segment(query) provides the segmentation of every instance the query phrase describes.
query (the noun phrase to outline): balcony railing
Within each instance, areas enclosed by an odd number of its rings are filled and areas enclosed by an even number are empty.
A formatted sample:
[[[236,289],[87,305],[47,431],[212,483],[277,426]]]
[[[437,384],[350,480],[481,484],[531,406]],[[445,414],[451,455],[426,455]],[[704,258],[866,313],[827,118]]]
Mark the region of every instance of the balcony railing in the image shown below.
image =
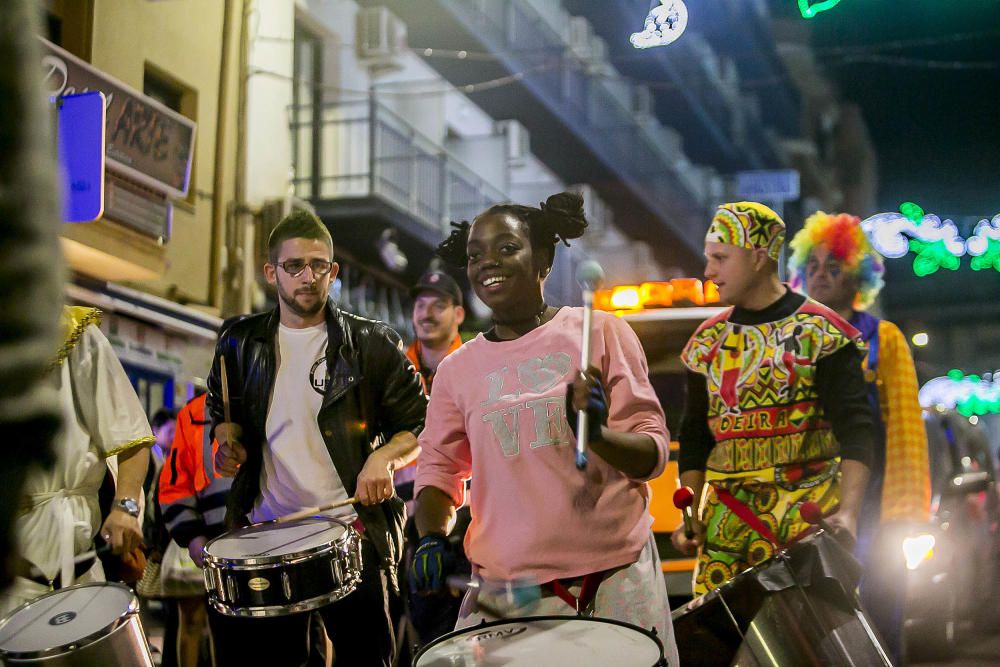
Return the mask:
[[[686,189],[677,178],[678,165],[688,163],[681,151],[671,160],[653,146],[638,122],[631,106],[631,88],[622,80],[590,66],[568,48],[564,37],[558,34],[537,15],[533,7],[517,0],[441,0],[441,5],[451,11],[468,25],[490,49],[503,54],[509,61],[508,66],[524,73],[524,80],[547,99],[547,104],[568,124],[576,128],[578,134],[593,144],[595,151],[635,189],[653,211],[671,211],[670,222],[685,237],[698,237],[702,230],[704,209],[710,202],[701,200],[699,194]]]
[[[291,129],[296,148],[294,188],[297,196],[314,201],[336,199],[378,197],[406,213],[423,226],[439,234],[448,231],[448,221],[470,219],[490,205],[507,200],[505,194],[485,181],[411,126],[372,96],[366,100],[327,103],[319,107],[300,107],[293,109]]]

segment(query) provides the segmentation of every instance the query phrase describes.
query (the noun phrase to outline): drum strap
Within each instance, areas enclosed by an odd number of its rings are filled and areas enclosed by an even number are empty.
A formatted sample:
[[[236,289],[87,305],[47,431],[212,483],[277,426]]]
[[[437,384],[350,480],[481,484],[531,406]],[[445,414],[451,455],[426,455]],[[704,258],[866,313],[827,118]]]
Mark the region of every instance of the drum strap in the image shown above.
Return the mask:
[[[608,571],[602,571],[584,575],[579,598],[573,595],[559,579],[543,584],[543,588],[547,588],[571,607],[579,614],[583,614],[590,606],[594,599],[600,585]]]
[[[745,504],[732,495],[727,489],[719,487],[713,487],[716,494],[720,501],[743,521],[747,525],[776,547],[785,546],[776,537],[765,523]]]

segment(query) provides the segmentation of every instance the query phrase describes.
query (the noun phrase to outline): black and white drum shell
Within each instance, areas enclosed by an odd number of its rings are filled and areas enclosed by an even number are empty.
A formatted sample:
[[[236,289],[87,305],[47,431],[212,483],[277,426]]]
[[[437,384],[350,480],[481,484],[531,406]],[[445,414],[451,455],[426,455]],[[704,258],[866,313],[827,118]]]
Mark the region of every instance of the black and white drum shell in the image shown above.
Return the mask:
[[[112,665],[126,667],[152,667],[153,661],[138,615],[139,602],[132,590],[122,584],[97,582],[68,587],[44,595],[21,606],[0,620],[0,661],[7,665],[42,665],[54,667],[71,667]]]
[[[424,647],[414,659],[413,667],[537,667],[542,664],[551,667],[662,667],[666,667],[662,644],[655,634],[624,622],[606,619],[566,616],[537,616],[483,623],[446,634]]]
[[[252,525],[217,537],[205,546],[205,581],[211,606],[223,615],[238,617],[276,617],[312,610],[341,599],[354,590],[360,580],[362,566],[359,534],[350,526],[336,519],[312,517],[307,519],[281,524],[271,522]]]

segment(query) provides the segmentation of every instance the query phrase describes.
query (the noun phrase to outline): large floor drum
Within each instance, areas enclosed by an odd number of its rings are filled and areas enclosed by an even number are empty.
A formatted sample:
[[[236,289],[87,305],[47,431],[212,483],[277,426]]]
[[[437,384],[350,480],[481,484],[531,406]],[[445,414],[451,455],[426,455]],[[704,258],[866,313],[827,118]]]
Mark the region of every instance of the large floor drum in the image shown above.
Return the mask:
[[[576,667],[660,667],[666,665],[661,642],[653,633],[619,621],[571,616],[540,616],[489,622],[444,635],[425,647],[414,659],[415,667]]]
[[[131,589],[118,583],[87,583],[51,592],[23,605],[0,620],[0,660],[7,665],[43,665],[47,667],[88,667],[105,666],[128,667],[152,667],[153,661],[138,615],[139,603]]]

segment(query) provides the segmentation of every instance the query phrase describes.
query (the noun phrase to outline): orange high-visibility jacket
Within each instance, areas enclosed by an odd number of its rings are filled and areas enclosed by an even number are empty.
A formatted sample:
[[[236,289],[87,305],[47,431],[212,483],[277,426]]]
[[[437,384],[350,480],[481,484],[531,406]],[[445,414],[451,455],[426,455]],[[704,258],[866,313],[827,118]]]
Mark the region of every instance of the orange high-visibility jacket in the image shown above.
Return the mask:
[[[224,522],[226,510],[226,498],[233,479],[214,475],[214,455],[219,443],[212,440],[205,412],[206,393],[188,402],[178,414],[175,435],[170,452],[160,473],[158,498],[165,524],[170,535],[180,546],[185,547],[197,536],[214,537],[224,532]]]

